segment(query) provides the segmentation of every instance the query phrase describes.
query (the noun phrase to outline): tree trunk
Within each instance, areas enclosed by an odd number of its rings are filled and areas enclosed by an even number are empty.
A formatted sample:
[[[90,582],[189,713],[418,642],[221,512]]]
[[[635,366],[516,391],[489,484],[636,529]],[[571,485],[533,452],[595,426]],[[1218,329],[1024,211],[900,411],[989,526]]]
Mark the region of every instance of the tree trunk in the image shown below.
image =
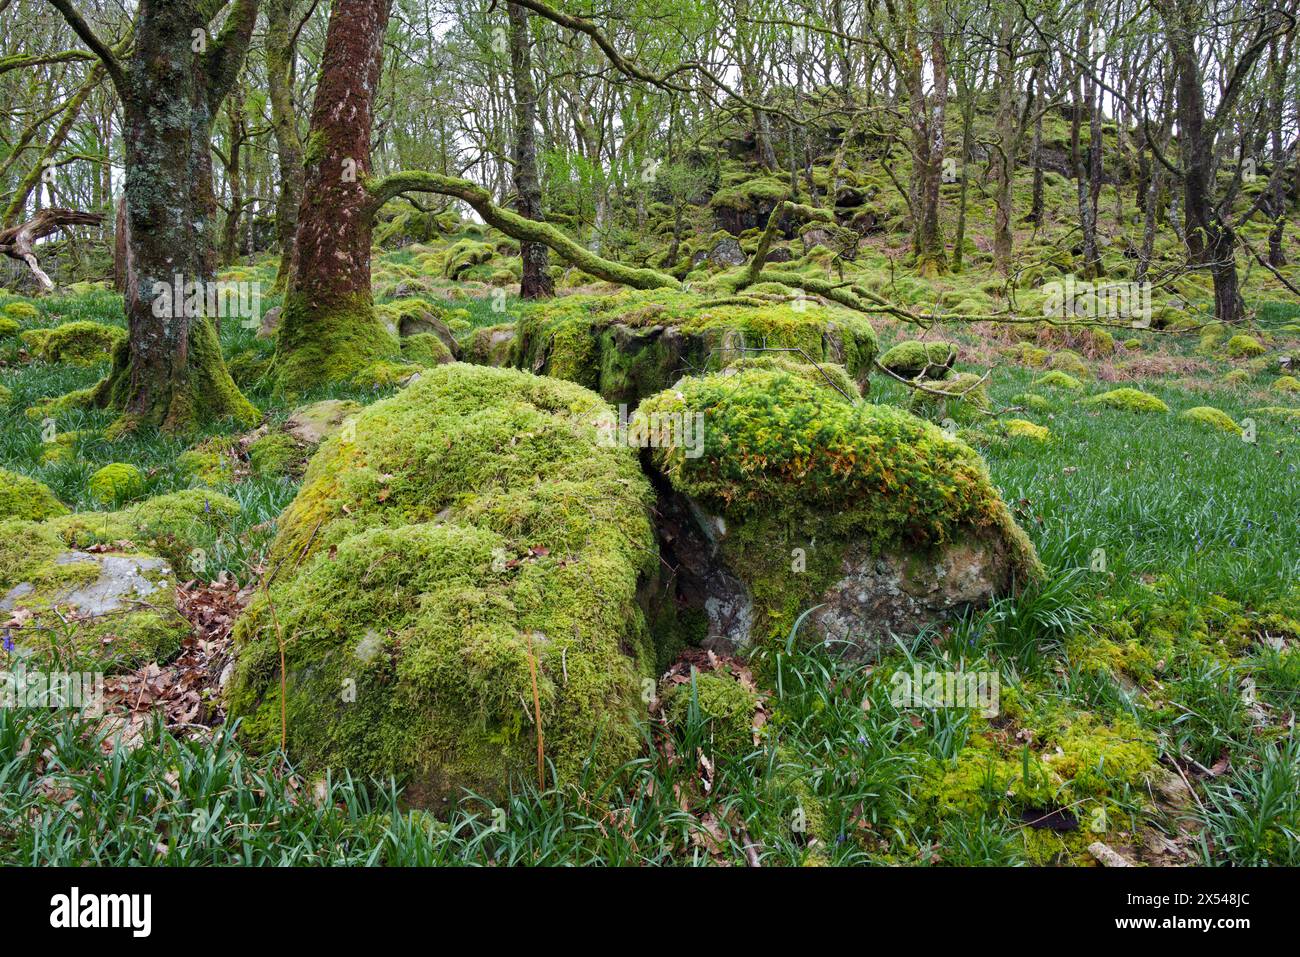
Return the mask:
[[[229,143],[226,170],[229,186],[229,208],[223,227],[220,248],[220,260],[223,265],[230,265],[238,256],[239,226],[244,202],[243,185],[240,163],[245,135],[243,98],[242,91],[237,90],[228,98],[226,109],[229,128]]]
[[[371,169],[370,141],[373,103],[380,77],[384,36],[390,13],[390,0],[333,0],[313,109],[306,158],[306,181],[298,216],[288,293],[285,297],[274,368],[278,384],[289,392],[347,379],[372,361],[397,356],[397,344],[375,315],[370,283],[370,260],[373,212],[365,184]]]
[[[256,19],[258,0],[236,0],[218,37],[211,36],[205,6],[193,0],[141,0],[135,20],[133,53],[123,66],[80,20],[67,0],[53,3],[108,65],[124,107],[126,231],[128,247],[125,307],[129,330],[127,344],[115,353],[111,374],[94,389],[90,401],[122,412],[113,433],[148,425],[182,433],[209,421],[231,418],[244,425],[256,423],[261,415],[236,388],[224,364],[214,323],[202,308],[173,309],[175,284],[202,289],[214,278],[216,206],[212,188],[211,146],[213,122],[240,69]]]
[[[304,187],[303,149],[294,102],[295,52],[291,30],[296,0],[269,0],[267,7],[266,51],[268,78],[268,95],[277,156],[279,183],[275,205],[276,227],[281,253],[274,289],[282,292],[287,286],[291,270],[298,214]]]
[[[993,155],[997,164],[995,201],[994,254],[995,268],[1004,276],[1009,275],[1013,241],[1012,227],[1013,183],[1017,146],[1014,91],[1015,73],[1012,47],[1014,22],[1011,5],[1007,4],[1003,11],[999,30],[997,61],[999,98],[996,119],[997,144]]]
[[[543,222],[542,197],[537,166],[535,127],[537,94],[532,74],[531,49],[528,12],[513,2],[509,4],[511,70],[514,90],[514,180],[517,212],[528,219]],[[542,243],[524,242],[521,246],[522,273],[519,296],[525,299],[547,298],[553,295],[553,284],[548,271],[548,248]]]

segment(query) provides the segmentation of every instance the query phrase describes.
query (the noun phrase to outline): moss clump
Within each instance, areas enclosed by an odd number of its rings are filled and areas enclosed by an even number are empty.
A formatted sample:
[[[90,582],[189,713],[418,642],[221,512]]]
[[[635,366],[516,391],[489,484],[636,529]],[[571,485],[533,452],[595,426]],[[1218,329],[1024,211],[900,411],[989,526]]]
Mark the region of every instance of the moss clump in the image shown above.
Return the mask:
[[[1034,368],[1041,368],[1047,365],[1051,355],[1048,350],[1034,346],[1027,342],[1021,342],[1001,350],[1003,354],[1022,365]]]
[[[46,362],[65,362],[76,365],[87,366],[109,361],[118,345],[126,341],[126,332],[122,328],[86,320],[81,320],[64,324],[48,330],[31,330],[41,335],[32,337],[24,333],[24,340],[37,357]]]
[[[21,327],[18,321],[12,318],[0,316],[0,339],[8,338],[18,334]]]
[[[1250,380],[1250,373],[1243,369],[1238,368],[1229,370],[1221,379],[1226,383],[1236,385]]]
[[[1064,372],[1057,370],[1053,370],[1034,380],[1033,385],[1078,391],[1083,388],[1082,383],[1074,377]]]
[[[30,520],[40,520],[68,513],[68,509],[59,501],[45,484],[22,474],[0,468],[0,519],[16,518]]]
[[[956,346],[943,341],[925,342],[912,340],[898,343],[885,352],[879,361],[882,366],[897,375],[909,379],[921,377],[938,380],[948,376],[958,353]]]
[[[308,467],[299,495],[281,517],[268,565],[287,564],[270,588],[276,616],[259,596],[237,624],[238,666],[230,684],[230,714],[244,719],[243,732],[251,747],[277,748],[280,734],[279,633],[287,655],[288,751],[308,769],[349,768],[354,774],[403,775],[410,801],[428,805],[468,787],[490,795],[502,795],[512,774],[532,774],[537,754],[531,676],[535,665],[546,756],[563,782],[574,781],[590,755],[599,779],[638,752],[639,678],[650,675],[655,657],[636,597],[638,577],[654,570],[656,551],[648,513],[651,491],[631,450],[599,446],[595,422],[609,411],[599,397],[575,385],[520,372],[454,363],[429,370],[407,390],[364,409],[351,428],[326,440]]]
[[[1106,392],[1087,399],[1084,404],[1091,406],[1102,406],[1119,410],[1144,413],[1169,413],[1170,409],[1162,400],[1141,390],[1125,387]]]
[[[716,191],[710,199],[710,206],[714,208],[723,208],[741,211],[751,210],[763,205],[772,205],[787,198],[789,194],[789,187],[787,182],[772,176],[757,176]]]
[[[841,364],[855,381],[866,383],[878,348],[875,334],[867,320],[849,310],[802,301],[761,305],[725,300],[716,305],[696,294],[661,290],[627,292],[611,296],[566,296],[528,308],[518,323],[512,358],[513,365],[573,381],[599,392],[611,402],[632,404],[667,387],[689,369],[715,371],[743,357],[758,355],[760,347],[800,350],[807,361]]]
[[[404,358],[422,366],[433,366],[455,361],[451,351],[438,335],[431,333],[420,333],[401,339],[401,351]]]
[[[1053,412],[1056,407],[1052,401],[1043,396],[1032,393],[1022,393],[1013,397],[1012,401],[1013,405],[1022,406],[1034,412],[1045,414]]]
[[[1261,355],[1266,352],[1265,347],[1254,337],[1242,334],[1232,336],[1227,342],[1225,348],[1229,357],[1236,358],[1247,358]]]
[[[256,440],[249,445],[248,452],[253,473],[263,477],[278,477],[300,474],[305,464],[305,455],[302,446],[291,436],[282,432],[272,432]]]
[[[202,483],[211,486],[234,482],[236,466],[241,453],[238,438],[217,436],[206,440],[177,457],[177,465],[184,474]]]
[[[1142,345],[1141,340],[1134,338],[1123,341],[1123,347],[1129,351],[1137,351],[1141,349]]]
[[[39,319],[41,313],[37,308],[29,303],[18,301],[7,303],[3,311],[8,319],[19,322],[29,322]]]
[[[411,363],[382,360],[365,366],[349,379],[351,384],[365,388],[377,389],[394,387],[405,383],[413,376],[421,371],[422,367]]]
[[[1300,393],[1300,380],[1293,376],[1287,375],[1283,375],[1274,381],[1270,387],[1272,390],[1289,393]]]
[[[957,373],[946,380],[925,383],[925,391],[915,390],[910,399],[909,410],[922,417],[937,422],[949,418],[960,423],[980,418],[992,408],[988,395],[980,376],[970,373]]]
[[[1182,417],[1211,427],[1217,430],[1237,435],[1242,433],[1241,427],[1226,413],[1216,408],[1207,406],[1193,407],[1181,413]]]
[[[125,463],[112,463],[97,470],[89,479],[87,490],[93,500],[102,504],[112,504],[137,497],[144,491],[145,483],[143,474],[133,465]]]
[[[1090,378],[1092,373],[1090,369],[1081,356],[1069,350],[1064,350],[1053,354],[1050,365],[1053,371],[1058,371],[1080,380]]]
[[[468,337],[468,341],[462,340],[463,356],[466,361],[475,364],[494,366],[504,366],[510,363],[512,346],[515,338],[515,328],[513,322],[475,329]]]
[[[1048,428],[1023,419],[1009,419],[1001,424],[1001,430],[1007,437],[1025,439],[1036,443],[1045,444],[1051,441],[1051,433]]]
[[[706,739],[711,742],[714,753],[737,755],[750,750],[752,743],[752,724],[758,696],[729,674],[719,671],[700,673],[693,670],[690,683],[674,685],[665,693],[666,714],[671,724],[680,729],[686,728],[694,718],[703,724]]]
[[[442,274],[445,279],[456,280],[473,267],[487,262],[493,257],[495,250],[491,244],[468,239],[463,239],[456,242],[445,251],[443,258]]]

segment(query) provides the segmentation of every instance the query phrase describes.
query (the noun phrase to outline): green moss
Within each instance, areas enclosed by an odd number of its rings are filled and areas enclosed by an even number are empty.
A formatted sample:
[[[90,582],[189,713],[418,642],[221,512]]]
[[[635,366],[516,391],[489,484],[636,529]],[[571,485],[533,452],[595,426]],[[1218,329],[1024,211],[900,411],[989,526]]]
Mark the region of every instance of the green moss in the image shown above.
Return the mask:
[[[305,464],[304,451],[294,437],[282,432],[271,432],[250,444],[248,451],[252,469],[255,474],[265,477],[277,477],[300,474]]]
[[[1032,393],[1021,393],[1012,398],[1013,405],[1022,406],[1036,413],[1047,414],[1055,411],[1056,406],[1052,401],[1043,396]]]
[[[1226,351],[1231,358],[1246,358],[1261,355],[1267,351],[1263,345],[1254,337],[1242,334],[1232,336],[1227,342]]]
[[[5,316],[12,320],[20,322],[29,322],[39,319],[41,314],[37,308],[29,303],[18,301],[7,303],[3,311]]]
[[[240,453],[238,438],[220,436],[208,439],[177,457],[176,464],[184,474],[204,484],[211,486],[234,482],[235,469]]]
[[[1226,383],[1235,385],[1250,380],[1250,373],[1243,369],[1238,368],[1229,370],[1221,379]]]
[[[350,383],[359,387],[377,389],[394,387],[404,383],[421,370],[421,366],[412,363],[384,360],[380,360],[364,367],[351,377]]]
[[[148,661],[166,661],[177,653],[191,626],[175,609],[175,577],[164,567],[152,567],[152,555],[121,545],[97,556],[69,551],[56,520],[39,522],[12,519],[0,522],[0,593],[9,593],[13,608],[30,613],[23,625],[11,633],[15,643],[28,645],[42,661],[46,648],[60,647],[60,667],[82,667],[84,662],[107,670]],[[94,614],[71,613],[70,602],[100,579],[99,560],[111,556],[140,560],[135,573],[148,584],[135,584],[130,600]]]
[[[444,278],[455,280],[472,267],[489,261],[495,253],[494,247],[490,244],[469,239],[462,239],[450,246],[444,253],[442,259],[442,274]]]
[[[959,423],[981,418],[980,413],[991,411],[991,403],[980,376],[970,373],[958,373],[944,380],[926,383],[924,390],[913,391],[909,404],[909,410],[924,418],[937,422],[950,418]]]
[[[115,348],[126,340],[126,332],[122,328],[86,320],[81,320],[64,324],[48,330],[35,330],[23,334],[24,341],[37,357],[48,362],[67,362],[75,365],[88,366],[109,361]]]
[[[46,485],[25,475],[0,468],[0,519],[14,518],[32,520],[39,520],[68,513],[68,510]]]
[[[714,305],[698,294],[661,290],[631,291],[610,296],[566,296],[529,308],[518,323],[512,361],[514,365],[586,385],[612,401],[631,404],[672,384],[687,369],[715,371],[761,347],[790,350],[798,361],[839,363],[855,381],[866,383],[878,347],[874,331],[863,317],[844,308],[823,306],[809,301],[758,305],[726,299]]]
[[[1068,350],[1063,350],[1053,354],[1050,363],[1052,370],[1061,372],[1077,379],[1087,379],[1091,377],[1091,370],[1085,361],[1078,354]]]
[[[1300,380],[1293,376],[1287,375],[1283,375],[1274,381],[1270,387],[1272,390],[1277,391],[1291,393],[1300,393]]]
[[[433,366],[453,361],[453,355],[441,338],[433,333],[421,333],[401,339],[401,352],[405,359],[423,366]]]
[[[598,446],[594,422],[609,410],[596,395],[571,384],[518,372],[453,363],[428,370],[413,386],[360,412],[353,428],[327,439],[308,467],[299,495],[282,516],[268,566],[289,562],[270,589],[287,654],[289,752],[307,768],[348,767],[355,774],[397,774],[408,778],[407,798],[422,804],[457,795],[462,786],[499,796],[513,774],[532,774],[536,755],[529,645],[535,655],[545,751],[562,781],[575,780],[589,754],[604,775],[638,752],[639,678],[651,673],[655,657],[636,597],[637,579],[653,571],[656,553],[648,513],[651,492],[631,450]],[[241,718],[250,747],[276,748],[280,735],[279,643],[267,600],[257,598],[238,624],[239,664],[231,683],[230,713]]]
[[[926,342],[911,340],[898,343],[885,352],[879,361],[882,366],[901,377],[911,379],[923,376],[929,379],[945,379],[949,374],[953,363],[957,357],[957,348],[952,344],[941,341]]]
[[[18,320],[0,315],[0,339],[8,338],[17,335],[21,327]]]
[[[714,753],[732,756],[745,753],[752,749],[752,721],[758,697],[754,691],[747,689],[732,675],[719,671],[700,673],[692,671],[692,682],[670,686],[665,693],[665,706],[668,719],[675,727],[684,728],[694,713],[704,726],[706,738],[711,744]]]
[[[1023,419],[1009,419],[1001,424],[1002,433],[1009,437],[1025,439],[1036,443],[1045,444],[1051,441],[1051,431],[1047,428]]]
[[[1057,370],[1052,370],[1032,382],[1036,386],[1044,386],[1078,391],[1083,387],[1080,381],[1067,373]]]
[[[770,176],[759,176],[750,178],[716,191],[710,199],[710,206],[714,208],[726,208],[740,211],[751,210],[760,205],[772,205],[789,197],[789,187],[786,181]]]
[[[378,319],[369,296],[360,294],[329,307],[314,307],[301,294],[291,294],[285,298],[272,373],[282,389],[293,392],[331,383],[347,382],[370,364],[378,361],[396,359],[400,354],[399,344]]]
[[[1050,358],[1050,354],[1048,350],[1034,346],[1027,342],[1021,342],[1002,350],[1003,354],[1022,365],[1034,368],[1041,368],[1046,366]]]
[[[926,422],[889,406],[842,401],[825,385],[783,369],[750,368],[685,379],[640,405],[629,428],[659,416],[703,415],[703,449],[691,450],[683,443],[650,449],[653,461],[672,486],[710,514],[724,518],[728,530],[722,545],[726,567],[742,570],[754,598],[756,639],[787,634],[794,617],[841,574],[840,561],[848,543],[878,552],[888,548],[920,553],[984,529],[1006,547],[1016,579],[1023,582],[1040,574],[1036,555],[990,482],[982,460],[969,447]],[[790,541],[796,531],[800,547],[807,547],[807,574],[790,576]]]
[[[1170,409],[1162,400],[1148,393],[1132,388],[1125,387],[1106,392],[1092,397],[1084,401],[1085,405],[1106,407],[1119,410],[1146,413],[1169,413]]]
[[[144,491],[145,482],[143,474],[133,465],[125,463],[112,463],[97,470],[89,479],[87,488],[91,498],[102,504],[111,504],[137,497]]]
[[[1241,427],[1228,415],[1217,408],[1206,406],[1201,406],[1189,409],[1181,413],[1181,417],[1209,426],[1217,430],[1237,435],[1242,433]]]
[[[1141,349],[1142,345],[1141,340],[1134,338],[1132,338],[1124,341],[1123,346],[1127,351],[1137,351]]]

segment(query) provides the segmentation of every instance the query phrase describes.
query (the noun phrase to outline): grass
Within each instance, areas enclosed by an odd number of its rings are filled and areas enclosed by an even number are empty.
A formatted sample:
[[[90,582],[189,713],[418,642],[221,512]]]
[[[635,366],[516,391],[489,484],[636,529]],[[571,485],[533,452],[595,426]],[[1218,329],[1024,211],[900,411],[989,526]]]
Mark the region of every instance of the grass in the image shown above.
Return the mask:
[[[802,637],[749,663],[765,687],[768,719],[757,741],[729,751],[716,746],[697,707],[673,728],[646,725],[644,754],[610,778],[545,788],[521,780],[499,809],[472,795],[436,816],[404,807],[399,781],[302,780],[280,755],[245,755],[229,726],[204,739],[181,739],[155,726],[140,747],[116,746],[103,727],[74,715],[0,707],[0,863],[111,864],[747,864],[895,864],[996,865],[1089,863],[1086,844],[1097,838],[1140,858],[1144,833],[1180,834],[1191,859],[1218,864],[1300,863],[1300,747],[1290,729],[1300,693],[1298,424],[1259,408],[1294,405],[1294,398],[1269,391],[1274,368],[1196,352],[1196,342],[1135,330],[1140,346],[1088,364],[1101,372],[1077,396],[1031,386],[1041,372],[999,358],[988,388],[1000,408],[1033,391],[1050,401],[1050,410],[1014,412],[1052,431],[1049,443],[1004,438],[983,422],[963,433],[987,457],[990,473],[1052,572],[1045,583],[896,645],[876,661],[850,661]],[[150,496],[189,485],[175,458],[192,443],[145,432],[112,443],[95,434],[112,420],[107,412],[71,412],[57,421],[57,430],[85,432],[69,461],[43,462],[42,424],[22,414],[36,400],[93,384],[102,369],[19,362],[15,340],[0,341],[0,380],[14,395],[0,414],[0,465],[41,479],[71,508],[89,510],[86,481],[100,465],[125,460],[143,469]],[[219,487],[244,507],[234,527],[207,543],[209,579],[227,570],[243,583],[253,580],[278,516],[297,491],[292,480],[250,478]],[[890,675],[914,667],[998,674],[1003,710],[991,719],[969,709],[903,707],[892,701]],[[118,298],[97,293],[40,303],[39,327],[77,318],[123,324]],[[1085,407],[1083,399],[1119,385],[1135,385],[1167,402],[1171,415]],[[1300,338],[1279,329],[1300,312],[1292,303],[1258,303],[1259,323],[1272,351],[1296,353]],[[1254,442],[1198,426],[1177,414],[1205,404],[1257,425]],[[996,355],[984,330],[958,326],[937,332],[962,346],[965,371]],[[273,346],[230,322],[221,334],[228,356],[250,348],[267,357]],[[1198,799],[1174,811],[1159,796],[1161,779],[1192,778]],[[292,411],[265,383],[253,382],[247,394],[274,422]],[[1072,814],[1081,826],[1061,833],[1028,824],[1050,810]],[[463,300],[474,326],[501,321],[490,300]],[[869,401],[906,404],[905,389],[876,378]],[[334,386],[303,398],[373,399],[385,393]],[[1244,382],[1224,383],[1228,369],[1244,370]]]

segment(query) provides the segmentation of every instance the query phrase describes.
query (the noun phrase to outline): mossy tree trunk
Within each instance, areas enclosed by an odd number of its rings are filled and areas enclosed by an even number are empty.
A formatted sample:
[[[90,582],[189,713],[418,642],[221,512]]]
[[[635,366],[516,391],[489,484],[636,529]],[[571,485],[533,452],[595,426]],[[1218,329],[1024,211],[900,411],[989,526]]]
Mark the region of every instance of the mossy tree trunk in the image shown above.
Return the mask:
[[[212,37],[209,24],[224,5],[190,0],[141,0],[136,17],[132,55],[125,64],[93,33],[69,0],[50,0],[77,33],[100,58],[118,90],[124,109],[126,234],[127,244],[125,303],[129,334],[126,348],[118,349],[110,376],[94,390],[95,402],[123,413],[118,428],[147,425],[185,432],[205,422],[228,417],[250,424],[261,416],[233,384],[222,358],[215,328],[210,317],[154,308],[160,287],[170,300],[177,276],[184,283],[209,283],[215,274],[216,209],[211,162],[212,124],[242,65],[257,15],[258,0],[235,0],[219,34]]]
[[[296,53],[292,22],[297,0],[268,0],[266,8],[266,50],[268,81],[268,97],[276,148],[279,182],[275,208],[277,236],[281,247],[280,263],[274,287],[281,292],[286,288],[291,271],[299,207],[304,189],[303,147],[293,95]]]
[[[375,315],[371,291],[371,246],[373,211],[365,183],[371,166],[370,145],[374,100],[380,79],[383,40],[390,14],[391,0],[333,0],[306,150],[306,174],[275,361],[275,377],[282,388],[294,391],[348,378],[373,360],[396,356],[397,344]]]
[[[541,190],[537,166],[535,126],[537,105],[537,92],[532,73],[531,48],[528,12],[516,3],[507,3],[510,28],[510,50],[514,100],[513,176],[517,196],[516,209],[520,215],[539,222],[544,221]],[[548,249],[543,243],[523,242],[521,246],[522,274],[519,295],[525,299],[547,298],[553,295],[553,284],[548,271]]]

